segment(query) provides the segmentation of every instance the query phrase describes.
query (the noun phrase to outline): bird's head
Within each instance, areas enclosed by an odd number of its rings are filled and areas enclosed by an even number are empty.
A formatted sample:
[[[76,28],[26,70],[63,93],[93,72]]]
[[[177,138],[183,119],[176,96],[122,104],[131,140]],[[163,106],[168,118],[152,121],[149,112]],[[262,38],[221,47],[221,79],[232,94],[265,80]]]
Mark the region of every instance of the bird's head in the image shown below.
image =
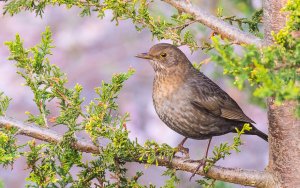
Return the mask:
[[[155,45],[150,48],[149,52],[136,55],[136,57],[150,60],[150,62],[155,72],[159,72],[163,71],[163,72],[167,71],[168,72],[177,70],[181,69],[181,70],[185,68],[185,67],[189,67],[192,65],[191,64],[185,55],[180,49],[175,46],[171,44],[164,43],[160,43]]]

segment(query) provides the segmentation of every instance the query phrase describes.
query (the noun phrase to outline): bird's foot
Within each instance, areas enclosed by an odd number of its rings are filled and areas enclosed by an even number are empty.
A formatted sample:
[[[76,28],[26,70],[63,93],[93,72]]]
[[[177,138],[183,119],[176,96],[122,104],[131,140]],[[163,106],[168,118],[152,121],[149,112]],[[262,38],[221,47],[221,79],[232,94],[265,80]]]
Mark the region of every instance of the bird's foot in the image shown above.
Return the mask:
[[[191,180],[194,176],[195,176],[197,172],[200,168],[205,166],[206,162],[206,158],[204,158],[200,160],[196,160],[188,159],[183,162],[188,162],[192,163],[196,162],[199,163],[197,167],[189,179],[190,182]]]
[[[175,155],[175,154],[179,152],[183,154],[185,159],[189,159],[190,158],[189,153],[189,148],[182,147],[184,146],[180,144],[175,148],[175,151],[173,155],[174,157]]]

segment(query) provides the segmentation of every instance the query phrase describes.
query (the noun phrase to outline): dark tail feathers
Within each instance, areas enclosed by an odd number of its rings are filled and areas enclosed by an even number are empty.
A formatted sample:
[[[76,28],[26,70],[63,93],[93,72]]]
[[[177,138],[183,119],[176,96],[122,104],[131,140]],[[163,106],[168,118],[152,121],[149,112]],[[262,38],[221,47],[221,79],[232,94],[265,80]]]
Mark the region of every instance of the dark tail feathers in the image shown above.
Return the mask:
[[[245,134],[252,135],[256,135],[263,139],[267,142],[268,142],[268,135],[264,133],[257,129],[254,125],[250,124],[252,128],[253,129],[249,132],[245,132]]]

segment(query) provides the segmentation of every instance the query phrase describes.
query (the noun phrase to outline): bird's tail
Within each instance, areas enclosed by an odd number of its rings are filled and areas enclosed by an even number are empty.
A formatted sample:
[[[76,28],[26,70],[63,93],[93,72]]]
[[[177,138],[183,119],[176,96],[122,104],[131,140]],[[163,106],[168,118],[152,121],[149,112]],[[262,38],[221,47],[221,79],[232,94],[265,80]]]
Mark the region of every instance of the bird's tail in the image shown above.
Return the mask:
[[[251,131],[247,132],[245,132],[245,134],[252,135],[256,135],[263,139],[267,142],[268,142],[268,135],[257,129],[254,125],[250,124],[252,128]]]

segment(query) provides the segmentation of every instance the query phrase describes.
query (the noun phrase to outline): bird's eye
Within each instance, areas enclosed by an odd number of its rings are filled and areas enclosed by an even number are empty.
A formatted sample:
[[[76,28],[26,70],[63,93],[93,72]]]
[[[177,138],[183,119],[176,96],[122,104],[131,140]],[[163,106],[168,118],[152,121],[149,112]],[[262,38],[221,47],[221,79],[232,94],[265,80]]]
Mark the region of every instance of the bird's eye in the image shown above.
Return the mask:
[[[164,57],[168,56],[167,55],[166,53],[163,53],[159,56]]]

